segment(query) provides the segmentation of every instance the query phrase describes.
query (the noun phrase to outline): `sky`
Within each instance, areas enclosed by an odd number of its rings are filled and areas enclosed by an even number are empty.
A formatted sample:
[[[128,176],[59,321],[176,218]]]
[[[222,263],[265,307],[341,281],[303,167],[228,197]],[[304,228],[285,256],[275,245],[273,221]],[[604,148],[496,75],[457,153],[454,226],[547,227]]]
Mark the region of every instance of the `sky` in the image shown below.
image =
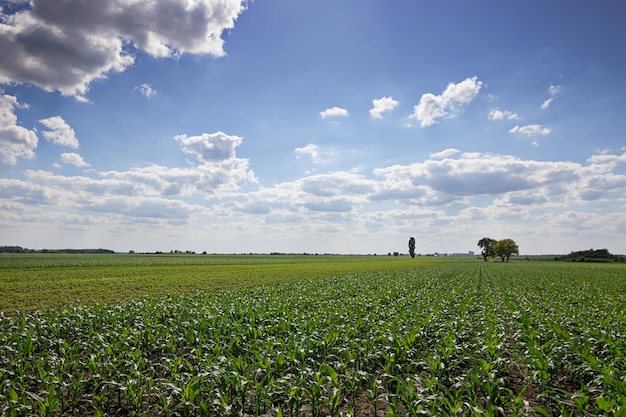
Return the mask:
[[[33,248],[108,248],[119,252],[188,251],[215,253],[303,253],[383,254],[408,251],[408,237],[415,237],[417,254],[481,252],[476,243],[483,237],[515,240],[522,254],[559,254],[595,248],[626,254],[626,3],[620,0],[573,1],[246,0],[1,0],[0,21],[0,244]]]

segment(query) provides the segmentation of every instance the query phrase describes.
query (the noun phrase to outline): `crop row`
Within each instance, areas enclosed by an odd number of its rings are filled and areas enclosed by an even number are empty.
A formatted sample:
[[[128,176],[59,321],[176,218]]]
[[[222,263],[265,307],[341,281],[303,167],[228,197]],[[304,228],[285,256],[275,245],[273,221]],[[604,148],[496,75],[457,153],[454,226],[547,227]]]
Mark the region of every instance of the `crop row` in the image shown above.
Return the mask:
[[[626,415],[626,316],[626,270],[604,266],[578,269],[557,264],[464,262],[392,272],[356,274],[193,296],[173,296],[114,305],[100,305],[0,318],[0,414],[5,415],[195,415],[218,416],[234,415],[319,416],[544,414],[549,415]]]

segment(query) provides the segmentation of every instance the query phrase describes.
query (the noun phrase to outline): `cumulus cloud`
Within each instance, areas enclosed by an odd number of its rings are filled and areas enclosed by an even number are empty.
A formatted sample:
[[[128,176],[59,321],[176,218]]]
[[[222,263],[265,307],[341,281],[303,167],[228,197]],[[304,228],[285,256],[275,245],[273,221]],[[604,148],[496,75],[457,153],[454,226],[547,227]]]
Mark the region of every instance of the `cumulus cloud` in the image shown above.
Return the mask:
[[[75,136],[74,130],[66,123],[64,119],[59,116],[49,117],[38,121],[50,130],[43,131],[43,136],[51,143],[76,149],[79,147],[79,143]]]
[[[382,97],[382,98],[372,100],[373,108],[369,110],[369,114],[374,118],[379,119],[383,119],[382,113],[392,111],[399,103],[399,101],[395,100],[391,97]]]
[[[33,198],[41,200],[44,194],[49,202],[53,195],[59,205],[102,213],[111,213],[117,216],[160,218],[167,218],[171,215],[173,221],[180,221],[188,218],[189,204],[183,199],[195,196],[212,197],[221,192],[235,191],[239,182],[256,180],[253,172],[249,170],[247,160],[233,156],[219,162],[206,162],[199,156],[200,162],[197,166],[181,168],[152,165],[123,171],[113,171],[99,172],[97,177],[58,175],[48,171],[26,171],[27,182],[16,181],[23,184],[9,184],[16,193],[23,193],[28,189]],[[87,166],[80,156],[74,153],[62,154],[63,161],[78,166]],[[17,201],[18,196],[8,198]],[[180,211],[182,215],[175,215]]]
[[[541,109],[547,109],[551,104],[558,96],[561,91],[561,86],[555,85],[551,85],[548,90],[550,97],[543,102],[541,106]]]
[[[383,181],[380,186],[377,198],[401,200],[427,206],[445,204],[465,201],[467,197],[488,196],[496,196],[506,193],[537,189],[562,184],[571,184],[579,181],[582,175],[581,165],[568,162],[544,162],[520,159],[512,156],[474,153],[451,153],[449,157],[438,159],[430,159],[424,162],[410,165],[400,165],[377,169],[373,173],[382,177]]]
[[[319,114],[322,118],[337,117],[345,117],[349,116],[349,112],[345,109],[337,107],[332,107],[320,112]]]
[[[143,192],[136,184],[115,179],[107,179],[93,178],[86,176],[74,176],[58,175],[48,171],[42,170],[28,170],[24,173],[28,179],[29,183],[36,184],[42,187],[46,187],[53,190],[61,190],[65,193],[70,193],[75,198],[86,200],[108,195],[117,195],[130,196],[140,194]]]
[[[351,212],[368,204],[368,198],[375,190],[376,181],[367,178],[362,174],[341,171],[328,173],[311,175],[294,181],[280,183],[268,188],[263,187],[258,190],[249,192],[244,195],[239,195],[225,204],[231,206],[234,211],[248,213],[268,213],[267,222],[278,223],[285,221],[305,221],[312,216],[316,220],[330,221],[329,216]],[[334,219],[340,221],[345,221],[345,219]]]
[[[226,134],[222,132],[211,133],[207,133],[197,136],[178,135],[174,139],[181,144],[183,152],[194,157],[199,162],[196,166],[184,168],[174,167],[170,168],[156,165],[136,168],[126,171],[110,171],[99,173],[102,177],[119,181],[133,186],[139,191],[147,194],[164,196],[185,195],[198,195],[211,196],[221,191],[238,189],[238,182],[246,181],[250,183],[259,182],[253,171],[249,169],[249,160],[237,157],[235,148],[241,144],[243,139],[238,136]]]
[[[44,0],[29,0],[27,5],[11,15],[2,10],[0,17],[0,83],[27,83],[36,85],[48,91],[58,91],[63,95],[76,97],[84,100],[90,84],[93,80],[106,77],[108,73],[123,71],[134,63],[134,58],[128,51],[127,44],[154,57],[175,57],[185,53],[210,55],[218,57],[224,55],[222,34],[226,30],[232,29],[237,18],[246,8],[247,0],[199,0],[191,2],[184,0],[121,0],[113,2],[104,1],[74,0],[55,2]]]
[[[36,205],[46,205],[54,202],[50,192],[45,187],[29,182],[13,179],[0,178],[0,195],[2,195],[4,199],[9,199],[23,204]]]
[[[0,95],[0,153],[2,156],[4,164],[15,165],[18,158],[27,159],[31,159],[35,157],[35,150],[38,144],[38,139],[34,130],[29,130],[18,124],[17,117],[14,112],[15,108],[25,107],[17,101],[16,97],[8,95]]]
[[[140,196],[166,198],[183,198],[191,196],[200,196],[209,198],[221,193],[238,190],[240,182],[255,183],[259,181],[249,167],[249,160],[235,156],[235,148],[241,142],[241,138],[219,133],[188,137],[182,134],[175,139],[182,144],[183,151],[196,157],[197,165],[189,167],[169,167],[158,165],[152,165],[119,171],[105,171],[97,173],[98,177],[57,175],[47,171],[26,171],[30,183],[73,193],[74,198],[83,201],[90,201],[106,196],[121,196],[125,197]],[[64,163],[80,167],[86,167],[90,165],[77,153],[65,153],[60,156]]]
[[[511,192],[505,195],[505,197],[499,201],[499,203],[507,205],[523,206],[528,205],[543,204],[549,202],[549,198],[543,193],[534,191],[534,190],[529,191],[525,191],[515,192]]]
[[[135,89],[133,90],[137,91],[147,98],[149,99],[155,97],[157,94],[157,90],[153,88],[150,84],[144,83],[140,85],[133,88]]]
[[[422,127],[430,126],[438,122],[438,119],[448,116],[459,110],[464,105],[469,104],[478,94],[483,84],[476,76],[465,80],[456,84],[450,83],[441,95],[435,95],[431,93],[427,93],[422,96],[418,105],[414,106],[414,111],[409,117],[409,119],[417,119]]]
[[[141,188],[131,183],[114,179],[96,179],[85,176],[70,176],[56,175],[47,171],[35,171],[29,170],[25,172],[28,181],[0,179],[0,190],[4,196],[31,206],[29,212],[33,212],[33,205],[46,205],[47,209],[42,216],[46,218],[51,217],[50,205],[73,212],[79,209],[82,214],[70,222],[73,224],[82,218],[91,217],[88,213],[103,217],[92,218],[94,223],[108,222],[122,224],[133,222],[132,226],[136,228],[138,219],[147,224],[167,224],[171,225],[188,223],[193,214],[204,211],[206,209],[181,200],[146,194]]]
[[[297,182],[297,188],[312,196],[321,197],[356,196],[365,196],[375,191],[375,181],[365,178],[363,175],[351,172],[339,172],[313,175],[308,177],[303,178]]]
[[[283,218],[289,215],[305,217],[314,213],[342,213],[351,212],[366,218],[368,213],[384,214],[394,210],[394,205],[427,208],[445,207],[454,203],[473,207],[484,215],[500,219],[510,215],[513,206],[517,217],[530,215],[528,210],[557,207],[559,203],[577,201],[582,204],[604,198],[613,198],[621,193],[626,186],[625,176],[609,173],[619,164],[626,164],[626,151],[608,159],[609,154],[601,161],[594,159],[597,163],[582,164],[571,162],[525,160],[514,156],[460,151],[455,148],[431,154],[425,161],[407,165],[395,165],[372,170],[375,178],[369,178],[362,173],[341,171],[307,176],[291,182],[286,182],[237,196],[236,210],[244,213],[269,214]],[[489,200],[494,207],[489,215],[485,210]],[[382,211],[377,211],[378,204],[383,206]]]
[[[626,163],[626,147],[622,147],[620,151],[624,153],[620,154],[616,154],[611,152],[607,150],[602,151],[596,154],[591,156],[587,161],[593,169],[594,173],[604,173],[609,172],[619,165]]]
[[[242,138],[234,135],[228,135],[222,132],[217,132],[211,134],[205,133],[199,136],[178,135],[174,138],[182,145],[183,152],[196,157],[199,161],[206,162],[217,162],[236,159],[235,148],[242,143]]]
[[[96,200],[88,202],[82,205],[81,208],[88,211],[103,213],[115,213],[118,215],[141,219],[162,220],[169,224],[174,225],[186,224],[194,213],[202,210],[181,200],[173,200],[156,197],[134,197],[128,198],[110,197],[100,200]]]
[[[87,167],[91,165],[87,163],[83,160],[82,156],[77,153],[62,153],[61,156],[61,160],[65,163],[73,165],[79,167]]]
[[[273,218],[292,218],[294,222],[305,223],[307,218],[319,221],[346,221],[344,217],[332,217],[351,213],[353,224],[375,217],[388,218],[399,206],[430,213],[439,221],[479,217],[506,220],[513,218],[527,218],[540,210],[551,210],[567,202],[577,201],[583,204],[620,195],[626,185],[626,179],[619,175],[596,174],[600,169],[593,164],[526,160],[509,155],[468,152],[449,149],[433,154],[424,161],[408,165],[397,165],[374,169],[375,178],[369,178],[364,174],[353,172],[335,172],[314,175],[240,195],[242,201],[236,204],[236,211],[264,215]],[[434,208],[447,207],[454,203],[468,207],[454,216],[449,216],[443,211]],[[615,168],[614,161],[621,161],[626,152],[600,163]],[[414,224],[409,218],[401,223]],[[385,220],[388,227],[391,221]]]
[[[338,197],[340,198],[322,199],[316,199],[312,201],[304,203],[303,206],[310,211],[331,213],[336,212],[347,212],[351,211],[354,207],[353,202],[348,199]]]
[[[320,153],[318,149],[318,146],[312,143],[308,143],[305,147],[295,148],[296,156],[298,159],[303,155],[308,155],[315,164],[324,162],[320,157]]]
[[[489,120],[519,120],[519,116],[515,113],[508,111],[504,111],[497,109],[491,109],[489,112],[488,116]]]
[[[186,242],[192,232],[201,236],[216,236],[216,229],[222,229],[231,235],[268,237],[301,235],[319,237],[322,230],[342,230],[345,234],[333,236],[333,242],[346,234],[365,236],[377,231],[377,240],[384,241],[387,234],[393,242],[399,233],[417,230],[437,237],[443,224],[451,234],[482,235],[486,227],[497,231],[504,227],[522,240],[526,233],[554,233],[555,229],[573,226],[560,213],[563,207],[575,205],[577,209],[570,217],[583,219],[589,230],[615,233],[617,242],[626,226],[626,215],[620,210],[626,185],[623,169],[626,164],[626,148],[618,152],[603,151],[583,163],[521,159],[513,156],[445,149],[413,164],[384,166],[367,173],[343,171],[312,175],[294,180],[243,191],[237,188],[237,181],[245,181],[249,172],[244,162],[232,163],[237,157],[226,159],[229,163],[205,162],[201,157],[197,166],[183,168],[154,166],[79,176],[59,175],[46,171],[25,171],[26,180],[0,179],[0,224],[30,224],[34,221],[49,225],[48,230],[64,229],[82,221],[113,229],[113,234],[123,230],[134,230],[143,237],[157,226],[162,234],[167,226],[189,224],[181,232]],[[201,206],[194,202],[198,196],[207,198]]]
[[[125,171],[108,171],[99,173],[102,178],[112,182],[102,182],[102,185],[108,188],[112,187],[124,193],[129,192],[167,197],[179,196],[183,197],[197,195],[209,197],[215,195],[220,192],[238,189],[238,183],[244,181],[255,182],[256,178],[253,172],[249,170],[247,160],[237,159],[228,164],[203,164],[193,167],[183,168],[152,165],[145,167],[140,167]]]
[[[591,201],[603,199],[610,195],[618,193],[623,193],[626,188],[626,175],[613,173],[611,171],[610,173],[594,175],[590,175],[585,178],[577,194],[583,201]]]

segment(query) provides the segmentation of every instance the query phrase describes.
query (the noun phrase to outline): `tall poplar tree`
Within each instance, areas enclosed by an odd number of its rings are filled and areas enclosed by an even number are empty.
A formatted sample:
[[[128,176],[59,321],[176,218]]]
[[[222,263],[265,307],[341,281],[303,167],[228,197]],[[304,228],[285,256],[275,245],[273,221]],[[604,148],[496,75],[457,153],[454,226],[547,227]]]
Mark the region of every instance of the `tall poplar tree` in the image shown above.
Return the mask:
[[[409,247],[409,253],[413,259],[415,256],[415,239],[414,237],[410,237],[408,245]]]

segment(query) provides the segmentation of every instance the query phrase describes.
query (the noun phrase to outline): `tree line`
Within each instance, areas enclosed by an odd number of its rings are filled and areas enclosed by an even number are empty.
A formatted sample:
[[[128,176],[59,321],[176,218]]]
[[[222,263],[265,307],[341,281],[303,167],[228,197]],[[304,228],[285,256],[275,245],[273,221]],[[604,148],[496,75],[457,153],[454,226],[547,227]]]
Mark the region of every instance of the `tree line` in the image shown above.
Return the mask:
[[[20,246],[0,246],[0,253],[58,253],[81,254],[112,254],[116,253],[112,250],[104,249],[98,248],[100,249],[45,249],[37,250],[24,248]]]
[[[558,261],[581,262],[597,262],[601,263],[614,262],[625,262],[624,256],[611,254],[607,249],[597,249],[599,250],[589,249],[591,250],[575,251],[569,254],[554,258]]]

